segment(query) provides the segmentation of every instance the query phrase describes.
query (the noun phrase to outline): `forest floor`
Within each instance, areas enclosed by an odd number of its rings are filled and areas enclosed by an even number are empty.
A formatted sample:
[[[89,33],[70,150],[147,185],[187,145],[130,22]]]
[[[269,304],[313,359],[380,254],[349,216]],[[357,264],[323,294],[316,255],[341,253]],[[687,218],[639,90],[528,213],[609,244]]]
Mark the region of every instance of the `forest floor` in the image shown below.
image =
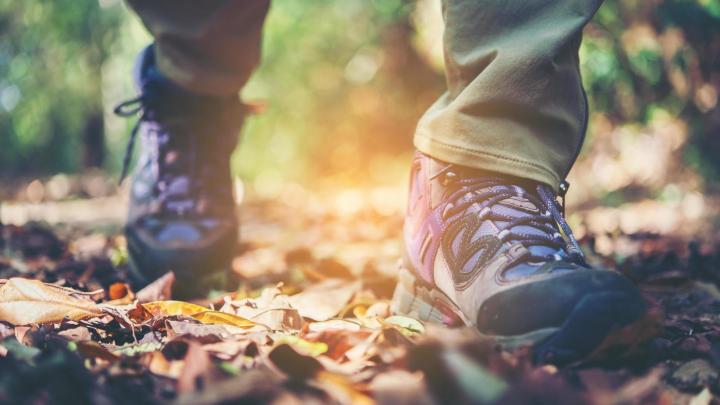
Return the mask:
[[[358,196],[352,193],[331,200],[298,189],[286,199],[250,199],[242,205],[242,241],[232,269],[243,280],[240,289],[191,303],[173,301],[168,290],[173,281],[170,273],[147,288],[135,292],[127,283],[127,253],[117,223],[88,222],[64,225],[29,222],[0,227],[0,383],[0,403],[142,404],[147,403],[211,404],[232,403],[394,403],[421,404],[444,403],[665,403],[709,404],[720,392],[720,245],[713,241],[649,234],[603,235],[603,255],[595,253],[598,236],[586,233],[582,240],[592,263],[622,271],[639,284],[658,317],[659,327],[649,341],[562,368],[533,365],[527,349],[505,352],[468,329],[450,329],[391,314],[389,305],[401,250],[399,235],[403,219],[397,210],[383,206],[383,193],[371,195],[371,203],[345,204]],[[116,209],[116,202],[100,201],[96,211]],[[92,204],[75,208],[92,214]]]

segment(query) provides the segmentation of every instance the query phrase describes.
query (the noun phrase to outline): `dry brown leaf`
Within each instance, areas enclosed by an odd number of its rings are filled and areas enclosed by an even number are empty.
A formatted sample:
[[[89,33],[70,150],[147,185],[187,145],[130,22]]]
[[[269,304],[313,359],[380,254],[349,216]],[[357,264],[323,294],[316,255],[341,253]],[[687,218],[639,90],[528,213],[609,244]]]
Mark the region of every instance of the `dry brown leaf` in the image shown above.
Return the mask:
[[[212,363],[208,354],[199,343],[193,341],[189,341],[186,353],[184,357],[184,366],[178,377],[177,388],[179,393],[185,393],[192,392],[208,383],[202,384],[202,382],[211,380]]]
[[[327,321],[315,322],[308,324],[308,332],[320,332],[330,330],[359,331],[362,326],[358,323],[343,319],[332,319]]]
[[[25,338],[32,328],[28,326],[18,326],[14,328],[14,333],[15,337],[18,342],[23,343],[25,342]]]
[[[236,301],[229,301],[221,308],[221,312],[233,313],[256,323],[264,326],[272,330],[295,329],[300,329],[302,326],[302,320],[297,310],[291,307],[288,296],[280,293],[282,292],[277,288],[265,288],[257,299],[248,298]]]
[[[369,387],[378,404],[417,405],[429,405],[435,403],[425,387],[421,373],[412,373],[402,370],[395,370],[377,375],[371,382]]]
[[[143,303],[168,300],[171,298],[171,293],[172,287],[175,281],[175,276],[173,272],[168,272],[137,292],[136,297],[139,303]]]
[[[148,369],[153,373],[162,376],[175,379],[179,377],[184,367],[184,361],[180,360],[168,360],[160,351],[155,351],[150,354],[150,360],[148,364]]]
[[[0,320],[16,325],[25,325],[50,322],[57,322],[65,319],[78,320],[90,317],[101,315],[102,311],[94,302],[73,296],[74,290],[49,285],[38,281],[19,278],[12,278],[0,287]],[[77,291],[78,295],[83,294]]]
[[[64,330],[59,332],[58,335],[63,336],[73,341],[79,342],[80,341],[88,341],[92,339],[92,335],[87,327],[81,326],[73,328]]]
[[[82,355],[87,358],[92,358],[101,359],[109,362],[113,362],[119,359],[118,355],[114,354],[108,350],[103,346],[96,342],[84,340],[77,343],[78,352]]]
[[[290,296],[289,301],[292,306],[297,309],[301,316],[312,319],[316,321],[324,321],[332,318],[342,311],[355,294],[360,289],[360,283],[337,279],[328,279],[311,286],[300,293]]]
[[[235,341],[227,340],[221,342],[202,345],[203,349],[215,357],[225,360],[231,360],[241,353],[245,352],[248,346],[255,344],[249,340]]]
[[[230,331],[225,327],[221,325],[210,325],[193,323],[191,322],[169,320],[167,324],[175,336],[188,335],[197,338],[215,337],[219,339],[232,337]]]

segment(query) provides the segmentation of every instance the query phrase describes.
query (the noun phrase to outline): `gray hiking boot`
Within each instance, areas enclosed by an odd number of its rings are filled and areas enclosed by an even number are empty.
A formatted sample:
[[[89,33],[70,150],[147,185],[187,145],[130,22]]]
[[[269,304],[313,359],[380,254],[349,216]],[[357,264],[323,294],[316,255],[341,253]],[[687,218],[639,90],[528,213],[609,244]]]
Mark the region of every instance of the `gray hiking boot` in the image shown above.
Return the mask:
[[[438,161],[420,153],[416,153],[412,170],[408,208],[404,230],[407,259],[395,292],[393,306],[394,312],[451,325],[470,325],[508,347],[530,344],[538,361],[566,364],[588,355],[611,340],[614,333],[634,325],[647,313],[646,305],[635,285],[617,272],[591,269],[585,262],[584,257],[561,212],[556,196],[549,187],[529,181],[483,172]]]
[[[132,178],[128,220],[125,231],[136,284],[145,285],[171,269],[177,276],[175,295],[182,297],[204,296],[208,290],[226,288],[226,272],[237,246],[238,225],[229,166],[229,158],[237,142],[237,136],[246,112],[244,106],[237,97],[220,98],[194,94],[178,87],[160,74],[155,67],[152,47],[148,47],[140,56],[135,75],[141,94],[138,98],[121,104],[116,109],[117,115],[130,116],[140,113],[140,119],[131,136],[125,158],[122,177],[126,174],[137,133],[141,139],[141,152]]]

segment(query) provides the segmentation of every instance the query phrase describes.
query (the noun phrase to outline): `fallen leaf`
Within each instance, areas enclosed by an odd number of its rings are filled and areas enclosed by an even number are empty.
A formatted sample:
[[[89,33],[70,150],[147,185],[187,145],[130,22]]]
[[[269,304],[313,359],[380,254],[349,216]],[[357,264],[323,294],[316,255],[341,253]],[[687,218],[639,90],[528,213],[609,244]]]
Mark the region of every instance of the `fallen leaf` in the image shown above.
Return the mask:
[[[343,375],[326,371],[320,371],[316,378],[320,386],[340,403],[347,403],[357,405],[371,405],[375,403],[372,398],[360,391],[357,384],[353,383],[349,378]]]
[[[185,394],[180,396],[175,403],[178,405],[211,405],[237,403],[278,404],[285,403],[278,400],[281,392],[281,377],[267,369],[261,370],[250,370],[239,375],[213,385],[212,389],[208,389],[198,392]],[[300,403],[296,401],[293,403]]]
[[[313,378],[318,373],[323,370],[323,366],[318,360],[311,356],[300,354],[288,344],[282,344],[277,346],[269,353],[268,358],[276,368],[286,374],[289,378],[303,380]]]
[[[150,356],[150,360],[148,364],[148,368],[152,373],[169,378],[177,379],[181,373],[185,363],[181,360],[168,360],[160,351],[153,351]]]
[[[65,319],[78,320],[102,314],[101,310],[94,302],[72,296],[67,289],[56,288],[38,281],[19,278],[12,278],[0,287],[0,320],[16,325],[25,325],[50,322],[57,322]]]
[[[119,359],[119,356],[111,352],[103,346],[96,342],[90,341],[80,341],[76,343],[78,352],[83,356],[87,358],[96,358],[104,360],[109,362],[113,362]]]
[[[314,342],[321,342],[327,345],[328,349],[325,355],[335,360],[342,361],[346,359],[353,361],[365,360],[360,356],[352,357],[349,353],[354,350],[365,352],[369,344],[379,335],[379,331],[375,331],[367,329],[347,330],[349,329],[328,329],[318,332],[311,332],[305,335],[305,339]]]
[[[388,302],[378,302],[367,308],[364,315],[367,317],[375,317],[386,318],[391,316],[390,306]]]
[[[59,332],[58,335],[63,336],[73,341],[87,341],[91,340],[92,336],[90,332],[87,327],[82,326],[78,327],[64,330]]]
[[[425,329],[421,322],[413,318],[408,317],[399,315],[393,315],[383,320],[383,324],[398,327],[400,331],[409,336],[411,336],[424,333]]]
[[[31,327],[27,326],[18,326],[14,328],[14,335],[17,341],[21,343],[25,342],[25,337],[27,336],[31,329]]]
[[[205,311],[190,315],[195,319],[205,324],[214,325],[229,325],[243,328],[255,326],[255,322],[239,316],[217,311]]]
[[[291,307],[288,296],[281,293],[278,288],[266,288],[261,293],[259,297],[255,299],[249,298],[237,301],[229,301],[219,310],[222,312],[233,313],[244,318],[265,326],[271,330],[280,330],[291,329],[296,330],[302,328],[302,319],[296,308]]]
[[[149,312],[152,316],[156,317],[177,316],[181,315],[190,316],[203,312],[208,311],[208,308],[187,302],[170,300],[166,301],[157,301],[141,304],[143,308]]]
[[[409,405],[430,405],[434,403],[428,393],[422,381],[422,374],[418,373],[412,373],[402,370],[394,370],[388,372],[382,373],[375,377],[371,382],[369,387],[378,404]]]
[[[324,321],[332,318],[342,311],[353,296],[360,289],[360,283],[337,279],[328,279],[315,284],[301,292],[289,297],[289,301],[292,307],[296,308],[301,316],[318,321]]]
[[[331,355],[335,354],[336,355],[341,354],[351,361],[358,362],[366,358],[367,353],[381,333],[381,331],[374,331],[366,335],[358,333],[350,334],[345,334],[343,341],[345,344],[340,347],[342,345],[331,345]]]
[[[137,292],[136,297],[139,303],[146,303],[154,301],[160,301],[169,300],[171,297],[172,287],[175,281],[175,276],[173,272],[168,272]]]
[[[705,387],[699,394],[692,398],[689,404],[690,405],[708,405],[712,402],[713,396],[709,389],[710,388]]]
[[[312,342],[293,335],[281,334],[274,334],[272,337],[276,345],[291,345],[295,349],[299,350],[302,354],[315,357],[327,352],[328,348],[327,344],[323,342]]]
[[[178,377],[178,392],[183,393],[192,392],[203,387],[202,380],[209,380],[212,364],[207,352],[202,349],[202,345],[193,341],[189,341],[187,351],[183,359],[184,365]]]
[[[214,356],[223,360],[230,360],[242,353],[244,354],[247,350],[249,346],[254,345],[254,342],[249,340],[235,341],[230,341],[226,340],[221,342],[203,345],[203,349]]]
[[[359,331],[361,327],[359,323],[341,319],[330,319],[332,320],[310,323],[308,326],[308,330],[311,332],[319,332],[329,330],[340,330],[355,331]]]
[[[229,338],[231,334],[228,329],[221,325],[213,325],[199,324],[190,322],[169,320],[167,323],[174,334],[178,336],[187,335],[197,338],[215,337],[219,340],[222,338]]]
[[[118,355],[133,356],[137,354],[144,353],[154,352],[158,350],[162,347],[162,344],[158,342],[148,342],[146,343],[129,344],[113,349],[111,352]]]

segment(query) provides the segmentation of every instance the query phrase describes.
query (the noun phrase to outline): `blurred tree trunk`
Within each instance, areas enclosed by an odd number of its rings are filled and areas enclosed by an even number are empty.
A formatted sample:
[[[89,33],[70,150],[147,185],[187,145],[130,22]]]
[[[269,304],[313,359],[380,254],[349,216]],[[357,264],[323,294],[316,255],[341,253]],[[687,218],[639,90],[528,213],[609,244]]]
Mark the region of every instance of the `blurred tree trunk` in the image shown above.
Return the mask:
[[[83,137],[83,168],[99,168],[103,166],[105,158],[105,148],[104,123],[102,111],[98,109],[89,113],[85,126]]]

